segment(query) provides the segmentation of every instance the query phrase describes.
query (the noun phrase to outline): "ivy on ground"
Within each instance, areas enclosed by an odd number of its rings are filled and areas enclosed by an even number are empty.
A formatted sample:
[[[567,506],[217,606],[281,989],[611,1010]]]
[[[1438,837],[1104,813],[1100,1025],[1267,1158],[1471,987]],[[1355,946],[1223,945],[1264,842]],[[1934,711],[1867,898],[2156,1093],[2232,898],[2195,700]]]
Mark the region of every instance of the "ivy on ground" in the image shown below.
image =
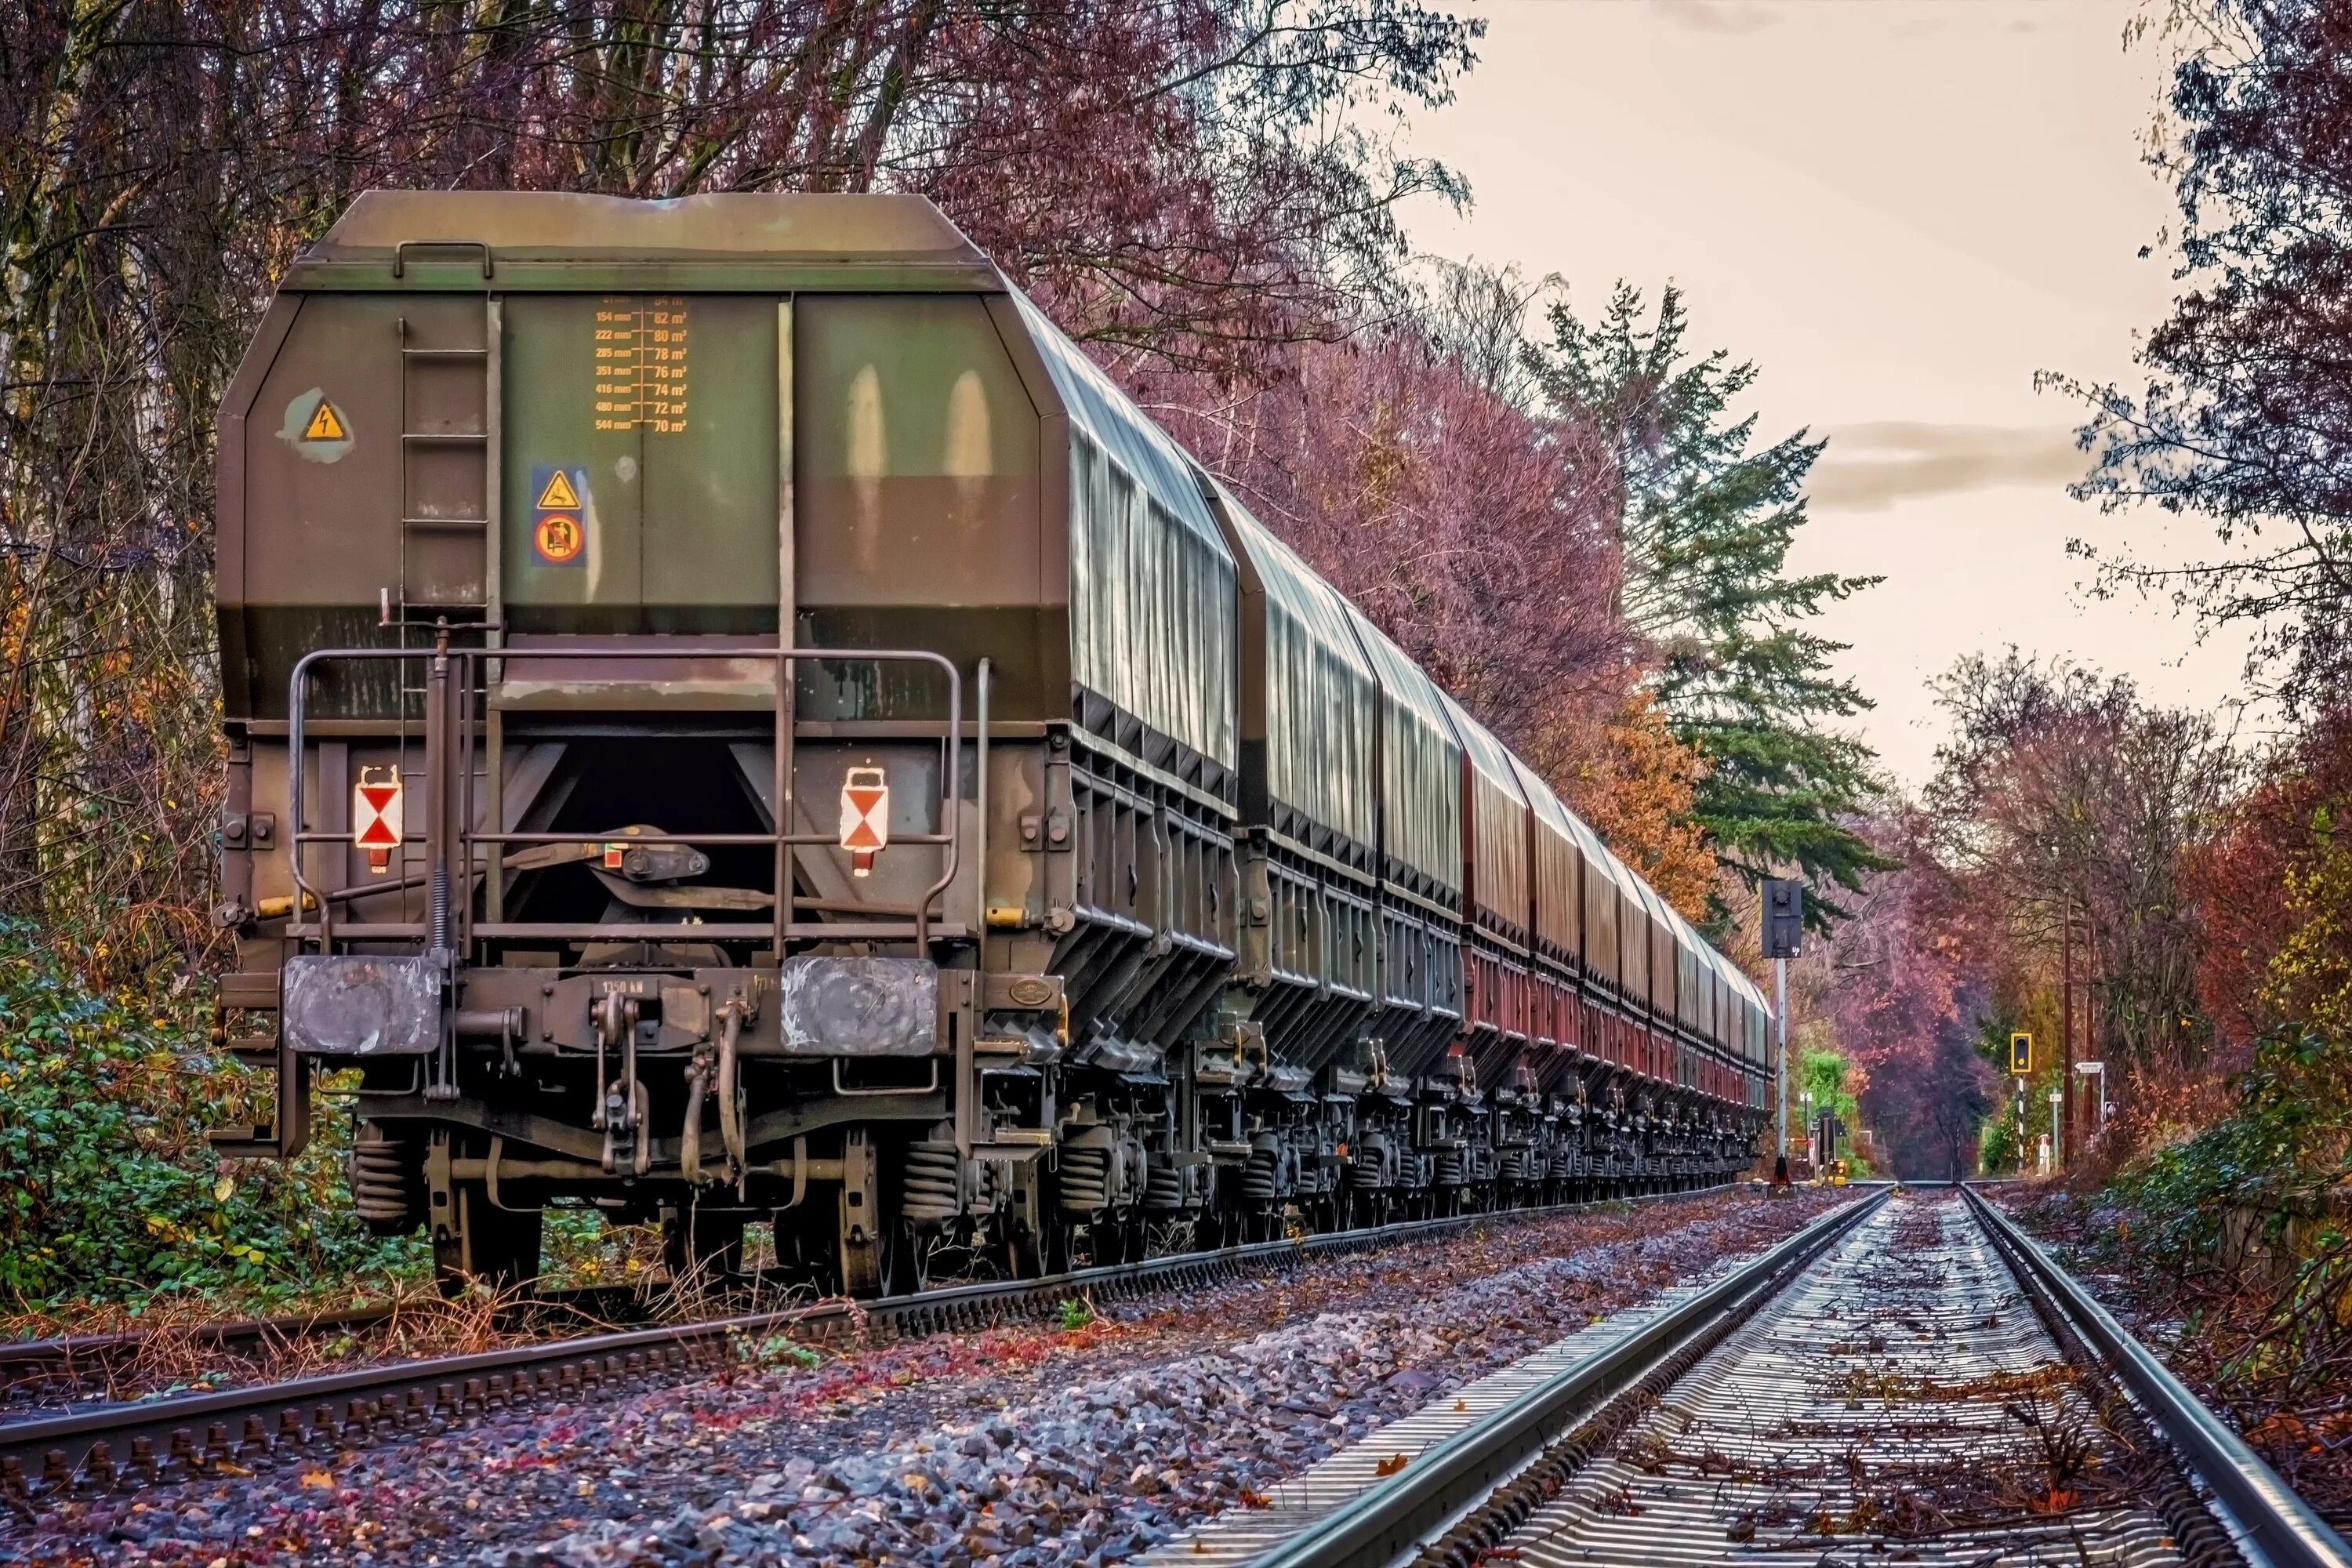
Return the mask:
[[[429,1262],[419,1238],[374,1238],[351,1211],[341,1168],[349,1126],[331,1103],[319,1105],[311,1146],[297,1162],[222,1161],[206,1144],[204,1129],[248,1116],[266,1083],[207,1046],[208,1000],[203,982],[189,980],[149,996],[104,995],[73,976],[26,922],[0,921],[0,1302],[30,1310],[79,1301],[142,1305],[173,1296],[225,1297],[262,1308],[327,1285],[346,1292],[418,1277]]]

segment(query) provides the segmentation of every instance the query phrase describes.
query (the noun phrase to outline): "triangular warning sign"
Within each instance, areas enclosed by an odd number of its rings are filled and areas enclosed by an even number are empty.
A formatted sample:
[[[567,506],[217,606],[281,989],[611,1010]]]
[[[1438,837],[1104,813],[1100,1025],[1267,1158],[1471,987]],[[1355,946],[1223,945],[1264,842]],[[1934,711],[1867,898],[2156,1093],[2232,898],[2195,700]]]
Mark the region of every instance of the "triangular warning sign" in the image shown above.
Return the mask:
[[[581,504],[575,490],[565,470],[560,468],[553,470],[535,504],[537,510],[546,510],[577,509]]]
[[[302,438],[307,441],[340,441],[349,439],[347,428],[338,413],[331,403],[322,399],[313,412],[304,430]]]

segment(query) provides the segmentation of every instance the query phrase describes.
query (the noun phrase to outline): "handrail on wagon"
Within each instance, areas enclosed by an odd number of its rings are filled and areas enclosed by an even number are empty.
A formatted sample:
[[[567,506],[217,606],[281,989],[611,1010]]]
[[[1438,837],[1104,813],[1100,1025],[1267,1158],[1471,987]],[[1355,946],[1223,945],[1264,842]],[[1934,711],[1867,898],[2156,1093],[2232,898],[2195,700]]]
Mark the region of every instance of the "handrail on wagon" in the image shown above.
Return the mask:
[[[791,707],[796,665],[801,661],[929,664],[946,676],[949,699],[940,812],[943,832],[897,837],[896,844],[945,847],[942,871],[913,907],[913,932],[918,950],[928,951],[931,910],[961,868],[961,680],[953,660],[929,650],[804,647],[455,647],[441,645],[430,648],[319,648],[302,656],[289,675],[289,798],[295,918],[308,906],[319,910],[317,933],[322,951],[332,951],[331,899],[312,887],[303,873],[305,845],[321,842],[349,843],[348,834],[310,830],[304,816],[305,693],[312,669],[333,661],[430,661],[425,715],[428,824],[423,836],[403,829],[399,843],[425,842],[431,908],[425,934],[429,948],[452,948],[452,920],[471,928],[469,892],[450,903],[453,880],[470,888],[474,847],[583,842],[583,834],[506,831],[502,802],[493,801],[490,828],[473,828],[473,694],[483,665],[546,659],[609,660],[755,659],[775,666],[776,702],[771,834],[648,834],[630,841],[652,845],[768,845],[773,847],[775,889],[770,924],[777,957],[784,953],[792,915],[791,853],[794,846],[833,845],[836,836],[790,832],[793,743]],[[637,924],[596,927],[599,940],[674,940],[695,926]],[[463,746],[456,789],[446,788],[453,740]],[[582,676],[583,685],[621,684],[626,676]],[[449,679],[453,661],[462,679]]]

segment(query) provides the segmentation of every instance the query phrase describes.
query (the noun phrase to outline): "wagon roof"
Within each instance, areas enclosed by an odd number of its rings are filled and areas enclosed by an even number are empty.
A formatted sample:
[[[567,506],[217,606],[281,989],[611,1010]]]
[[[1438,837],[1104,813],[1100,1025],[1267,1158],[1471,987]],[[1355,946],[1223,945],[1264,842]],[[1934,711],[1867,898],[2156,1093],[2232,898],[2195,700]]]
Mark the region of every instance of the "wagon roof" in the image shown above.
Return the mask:
[[[288,283],[294,287],[382,287],[396,265],[401,288],[484,288],[484,247],[498,288],[602,287],[604,270],[676,272],[678,280],[631,279],[656,287],[743,287],[763,282],[796,287],[1001,289],[1003,285],[985,256],[929,200],[913,195],[823,194],[709,194],[660,201],[554,192],[375,190],[361,195],[297,266]]]

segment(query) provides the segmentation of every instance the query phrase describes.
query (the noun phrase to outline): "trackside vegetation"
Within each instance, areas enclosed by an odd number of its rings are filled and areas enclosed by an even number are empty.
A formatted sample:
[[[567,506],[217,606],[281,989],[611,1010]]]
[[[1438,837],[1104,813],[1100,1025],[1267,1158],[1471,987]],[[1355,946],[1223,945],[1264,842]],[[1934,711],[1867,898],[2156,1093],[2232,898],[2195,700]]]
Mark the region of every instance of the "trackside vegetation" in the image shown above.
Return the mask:
[[[30,922],[0,920],[0,1306],[36,1310],[65,1297],[137,1308],[179,1296],[227,1294],[261,1308],[330,1284],[348,1293],[419,1278],[428,1263],[420,1239],[373,1237],[351,1212],[340,1170],[347,1136],[331,1101],[321,1105],[311,1148],[296,1163],[221,1162],[198,1130],[247,1096],[246,1072],[205,1042],[210,988],[198,982],[163,988],[138,1004],[92,989],[42,943]]]

